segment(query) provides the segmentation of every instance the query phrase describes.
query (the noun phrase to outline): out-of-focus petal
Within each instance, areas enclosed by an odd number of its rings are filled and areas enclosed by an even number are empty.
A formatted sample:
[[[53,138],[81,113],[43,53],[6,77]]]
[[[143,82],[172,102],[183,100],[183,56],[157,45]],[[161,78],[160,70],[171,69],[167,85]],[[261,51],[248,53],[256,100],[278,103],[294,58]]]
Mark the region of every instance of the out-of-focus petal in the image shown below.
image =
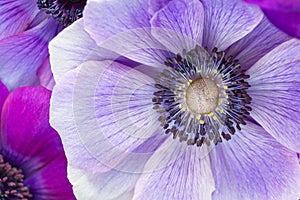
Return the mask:
[[[0,41],[0,78],[3,83],[7,86],[10,91],[20,86],[33,85],[38,83],[38,79],[36,75],[37,70],[42,64],[48,55],[48,43],[53,37],[57,31],[57,26],[54,20],[50,19],[46,19],[41,23],[37,26],[21,34],[12,36]]]
[[[201,199],[210,200],[212,193],[214,190],[214,180],[211,169],[211,164],[208,156],[202,155],[200,149],[194,146],[188,146],[184,143],[180,143],[171,137],[169,137],[165,142],[153,155],[146,164],[144,170],[146,171],[141,176],[136,185],[134,196],[133,200],[146,199],[144,200],[157,199],[161,199],[165,200],[172,199],[188,200],[193,199]]]
[[[243,0],[246,2],[258,5],[263,8],[273,10],[277,10],[294,11],[299,11],[300,7],[300,1],[296,0]]]
[[[66,160],[60,138],[56,131],[49,125],[49,105],[51,92],[40,86],[35,87],[27,87],[19,88],[12,92],[7,98],[3,107],[1,126],[1,141],[0,145],[2,153],[7,161],[13,165],[22,169],[25,175],[26,182],[33,192],[36,192],[38,199],[51,199],[53,196],[46,196],[49,194],[65,197],[72,197],[72,193],[71,186],[67,179]]]
[[[40,85],[41,85],[50,90],[52,90],[55,84],[55,83],[51,69],[50,63],[49,61],[49,57],[47,57],[43,63],[39,68],[37,72],[37,75],[39,79]]]
[[[202,44],[202,40],[204,19],[204,12],[202,4],[199,0],[174,0],[168,4],[162,9],[155,13],[151,20],[151,26],[157,28],[152,31],[155,37],[171,51],[176,54],[181,53],[183,49],[190,50],[195,48],[196,44]]]
[[[297,152],[300,152],[300,101],[300,59],[299,55],[300,49],[300,40],[293,39],[286,42],[276,48],[262,58],[252,67],[246,72],[251,76],[247,81],[251,86],[249,89],[248,94],[253,98],[251,105],[252,108],[251,115],[260,125],[281,143],[287,147]]]
[[[253,65],[261,58],[273,49],[287,40],[292,38],[275,27],[269,22],[267,18],[263,18],[259,25],[250,33],[229,47],[226,51],[227,55],[231,55],[236,59],[238,59],[242,69],[247,70]]]
[[[290,12],[278,11],[268,10],[264,10],[265,15],[266,15],[271,22],[280,29],[292,36],[295,37],[300,38],[300,11],[296,12]]]
[[[6,37],[13,35],[18,34],[26,30],[37,13],[39,11],[35,0],[1,0],[0,3],[0,40]]]
[[[211,164],[213,171],[216,186],[216,190],[213,194],[213,200],[251,199],[252,200],[271,199],[282,200],[299,198],[300,194],[300,168],[296,153],[283,146],[279,143],[260,126],[248,122],[246,126],[242,126],[242,130],[234,135],[230,141],[221,143],[211,152],[210,156]]]
[[[260,9],[254,6],[250,6],[243,2],[239,0],[207,0],[203,2],[205,14],[204,27],[203,47],[208,47],[209,51],[210,50],[215,47],[221,50],[224,50],[228,47],[235,42],[239,40],[251,32],[259,23],[263,16],[263,14]]]
[[[2,107],[5,101],[5,100],[7,97],[9,93],[9,92],[5,85],[0,81],[0,121],[1,119],[1,115]]]

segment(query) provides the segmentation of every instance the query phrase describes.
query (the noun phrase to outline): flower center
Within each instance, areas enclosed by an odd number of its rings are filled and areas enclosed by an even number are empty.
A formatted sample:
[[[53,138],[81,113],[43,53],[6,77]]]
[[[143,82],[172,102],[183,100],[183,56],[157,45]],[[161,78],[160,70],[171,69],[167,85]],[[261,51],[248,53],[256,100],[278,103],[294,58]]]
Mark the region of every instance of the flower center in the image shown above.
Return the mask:
[[[215,83],[212,80],[204,78],[199,78],[191,83],[191,84],[188,88],[186,94],[186,103],[189,109],[194,112],[198,114],[207,114],[213,111],[216,107],[218,102],[219,90]]]
[[[251,98],[246,91],[250,86],[245,80],[250,77],[240,70],[240,66],[236,60],[232,60],[232,57],[225,58],[225,52],[217,52],[216,47],[211,54],[197,45],[193,50],[189,51],[183,50],[182,54],[166,59],[165,65],[170,67],[159,74],[156,78],[156,82],[155,86],[157,90],[154,94],[153,102],[154,107],[160,115],[159,120],[164,129],[166,134],[172,133],[174,139],[178,137],[181,142],[186,141],[188,145],[202,146],[204,144],[208,145],[217,144],[225,140],[230,140],[232,135],[236,132],[236,129],[241,130],[240,124],[246,125],[244,118],[248,116],[251,109],[248,104],[251,104]]]
[[[48,14],[52,16],[56,19],[57,19],[59,23],[65,26],[67,26],[71,24],[78,19],[82,17],[83,10],[87,0],[37,0],[37,4],[39,9],[44,11]]]
[[[5,162],[2,155],[0,153],[0,200],[9,199],[21,199],[28,200],[32,198],[32,194],[30,192],[28,187],[24,186],[23,179],[24,181],[24,176],[22,170],[11,166],[8,162]]]

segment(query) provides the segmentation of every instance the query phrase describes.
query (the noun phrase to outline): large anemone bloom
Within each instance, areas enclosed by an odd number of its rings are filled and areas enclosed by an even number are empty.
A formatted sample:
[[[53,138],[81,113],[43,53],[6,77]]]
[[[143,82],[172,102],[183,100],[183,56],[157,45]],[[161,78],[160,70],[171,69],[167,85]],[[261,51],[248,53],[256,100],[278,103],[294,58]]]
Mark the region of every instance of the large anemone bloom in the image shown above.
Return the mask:
[[[0,106],[2,111],[1,120],[0,145],[0,199],[6,199],[59,200],[70,200],[75,199],[73,194],[71,185],[67,178],[67,166],[66,159],[60,138],[56,131],[49,126],[49,104],[51,92],[48,90],[39,86],[37,87],[26,87],[17,89],[9,94],[7,89],[0,81]]]
[[[292,39],[272,26],[257,7],[250,7],[239,0],[176,0],[170,1],[144,0],[116,1],[90,0],[87,4],[83,19],[70,26],[57,36],[50,44],[50,59],[57,84],[54,88],[50,109],[50,123],[61,135],[68,161],[69,178],[78,199],[156,199],[211,199],[216,200],[249,199],[253,200],[270,199],[274,200],[297,199],[300,195],[300,169],[297,154],[300,150],[299,120],[300,40]],[[117,59],[118,55],[126,58],[121,62]],[[110,49],[114,54],[102,49]]]
[[[0,0],[0,56],[0,80],[11,90],[21,86],[40,84],[50,89],[53,87],[54,83],[49,62],[48,43],[54,36],[66,26],[81,17],[86,0],[79,0],[75,1],[65,0],[7,0]]]
[[[265,14],[273,24],[279,28],[292,36],[299,38],[300,38],[300,1],[298,0],[245,0],[245,1],[250,3],[255,4],[261,7]]]

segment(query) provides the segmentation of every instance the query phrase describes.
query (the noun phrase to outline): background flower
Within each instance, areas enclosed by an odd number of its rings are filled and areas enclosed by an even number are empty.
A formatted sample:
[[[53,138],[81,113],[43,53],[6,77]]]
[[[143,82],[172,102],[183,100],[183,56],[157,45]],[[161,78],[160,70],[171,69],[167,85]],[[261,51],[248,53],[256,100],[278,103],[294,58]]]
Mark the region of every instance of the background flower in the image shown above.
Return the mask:
[[[294,37],[300,38],[300,1],[296,0],[243,0],[250,3],[255,4],[261,7],[265,14],[272,23],[279,28],[290,35]]]
[[[270,24],[260,11],[254,7],[248,7],[240,1],[193,0],[155,1],[101,1],[93,0],[88,2],[83,20],[79,20],[61,33],[50,44],[50,59],[53,65],[54,76],[57,83],[53,92],[50,115],[51,125],[58,131],[62,138],[69,164],[69,177],[74,186],[75,195],[78,199],[103,197],[109,199],[243,199],[293,199],[299,196],[300,174],[297,154],[299,147],[299,122],[298,98],[299,63],[298,54],[300,47],[299,40],[293,40]],[[212,57],[214,47],[239,60],[242,69],[247,70],[251,87],[247,90],[253,99],[251,105],[251,118],[243,118],[247,123],[231,137],[230,141],[221,143],[211,149],[202,149],[179,142],[166,134],[159,120],[160,115],[153,109],[154,104],[153,95],[157,90],[153,87],[162,71],[171,62],[167,58],[176,63],[175,55],[179,53],[184,57],[184,48],[188,52],[197,45],[205,47]],[[102,47],[115,51],[119,54],[140,64],[138,66],[120,62],[115,59],[119,55],[108,53],[99,57]],[[82,35],[73,40],[75,33]],[[59,66],[69,66],[63,69]]]
[[[26,0],[21,0],[17,1],[11,0],[0,1],[0,9],[1,13],[0,20],[0,80],[5,83],[9,90],[12,90],[21,86],[41,84],[49,89],[52,89],[54,82],[49,62],[48,43],[56,34],[62,30],[64,26],[68,25],[77,19],[82,16],[82,11],[86,1],[72,1],[72,2],[65,0],[61,1],[53,0],[46,1]],[[53,11],[49,13],[48,9]],[[61,21],[61,25],[57,23]],[[39,2],[45,2],[42,4]]]
[[[51,128],[49,124],[49,103],[51,92],[41,87],[25,87],[17,89],[9,95],[6,99],[2,109],[0,140],[0,153],[1,157],[0,180],[0,197],[6,199],[36,199],[41,200],[75,199],[71,186],[67,178],[66,164],[66,159],[59,136],[56,131]],[[0,102],[8,95],[8,91],[1,83]],[[12,192],[10,194],[4,192],[6,191]],[[14,168],[11,169],[7,168],[10,166]]]

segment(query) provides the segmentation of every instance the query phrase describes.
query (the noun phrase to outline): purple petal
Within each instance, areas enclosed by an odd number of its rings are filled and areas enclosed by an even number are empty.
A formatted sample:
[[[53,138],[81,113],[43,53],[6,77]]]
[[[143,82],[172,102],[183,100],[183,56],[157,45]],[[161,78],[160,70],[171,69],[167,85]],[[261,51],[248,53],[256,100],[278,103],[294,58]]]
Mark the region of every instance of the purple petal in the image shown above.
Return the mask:
[[[34,199],[45,200],[53,199],[58,200],[74,200],[76,199],[73,193],[71,184],[67,178],[67,164],[66,157],[63,152],[41,169],[32,174],[24,180],[24,184],[28,185],[30,188],[30,192],[34,194]]]
[[[280,29],[282,30],[291,36],[300,38],[300,11],[296,12],[290,12],[278,11],[268,10],[264,10],[265,15],[266,15],[271,22]]]
[[[69,132],[73,131],[75,135],[80,138],[82,146],[86,147],[91,156],[103,164],[109,167],[114,167],[125,157],[131,156],[133,160],[144,159],[142,153],[132,153],[138,147],[159,132],[160,134],[162,128],[157,119],[159,116],[153,108],[152,98],[154,90],[153,86],[153,79],[137,70],[142,71],[141,67],[133,69],[117,63],[112,63],[108,61],[92,61],[81,64],[77,79],[74,80],[74,88],[65,80],[68,90],[64,91],[60,87],[66,88],[58,82],[54,89],[52,100],[51,115],[51,123],[61,135],[66,146],[72,146]],[[149,149],[157,144],[148,144]],[[70,94],[73,100],[70,104]],[[147,66],[147,73],[151,69]],[[68,106],[64,108],[68,103],[73,106]],[[159,135],[164,138],[164,134]],[[66,149],[67,154],[68,156],[68,149]],[[72,113],[68,115],[65,113]]]
[[[57,35],[49,44],[50,60],[51,65],[53,72],[54,77],[57,82],[66,72],[67,72],[77,67],[81,64],[88,60],[93,60],[114,59],[118,57],[117,54],[105,49],[98,47],[95,42],[90,36],[84,29],[82,19],[75,22],[70,26]]]
[[[210,157],[216,186],[216,190],[213,195],[213,200],[225,199],[223,200],[242,199],[260,200],[263,199],[298,199],[300,195],[300,169],[296,153],[286,148],[280,144],[261,127],[250,122],[248,122],[246,126],[242,126],[242,131],[235,134],[230,141],[221,143],[211,152]]]
[[[37,86],[39,87],[25,87],[14,90],[8,97],[3,108],[1,126],[1,150],[7,160],[15,166],[24,170],[26,182],[32,190],[38,192],[37,195],[43,197],[38,199],[49,199],[53,197],[46,195],[51,194],[57,196],[61,199],[60,195],[67,196],[72,196],[71,186],[68,182],[66,175],[66,160],[61,141],[57,132],[50,127],[49,122],[49,104],[51,92],[43,87]]]
[[[156,13],[154,15],[151,20],[151,26],[153,27],[163,29],[161,30],[154,30],[153,32],[156,38],[170,50],[175,53],[181,53],[183,49],[189,50],[195,47],[196,44],[202,44],[202,40],[204,19],[204,13],[202,3],[198,0],[191,0],[193,1],[185,0],[174,0],[168,4],[163,8]]]
[[[9,93],[9,92],[5,85],[0,81],[0,121],[1,119],[1,115],[2,107],[5,101],[5,100],[7,97]]]
[[[226,51],[227,55],[232,55],[236,59],[238,59],[241,65],[242,69],[247,70],[266,54],[279,45],[288,40],[292,38],[282,32],[271,24],[266,18],[263,18],[259,25],[250,33],[243,38],[243,39],[238,41],[229,47]]]
[[[117,0],[103,1],[91,0],[93,1],[88,1],[83,13],[85,25],[86,30],[87,30],[95,41],[99,44],[108,38],[116,34],[133,29],[145,27],[150,27],[150,15],[148,12],[148,0],[127,0],[121,1]]]
[[[20,33],[21,33],[26,30],[29,25],[37,13],[39,11],[35,0],[17,0],[19,1],[11,0],[2,0],[0,3],[0,40],[6,37]]]
[[[44,21],[37,26],[21,34],[12,36],[0,41],[0,79],[5,83],[9,90],[11,90],[17,87],[27,85],[33,85],[38,82],[36,74],[37,70],[42,64],[48,55],[48,41],[50,41],[56,33],[57,26],[54,20],[50,19]]]
[[[153,15],[158,11],[163,8],[170,2],[173,0],[149,0],[149,7],[148,12],[152,15]]]
[[[300,9],[300,1],[296,0],[243,0],[246,2],[250,3],[255,4],[263,8],[273,10],[291,11],[296,11]]]
[[[153,155],[146,164],[144,169],[145,171],[141,176],[136,185],[134,196],[133,200],[146,199],[178,199],[182,200],[201,199],[210,200],[212,193],[214,190],[214,182],[209,157],[203,154],[200,150],[201,149],[194,146],[187,146],[183,143],[179,143],[170,136],[166,141]]]
[[[253,30],[259,23],[263,16],[262,12],[254,6],[252,7],[239,0],[230,0],[232,1],[224,0],[206,0],[208,1],[203,1],[205,16],[204,31],[203,46],[208,48],[210,50],[215,47],[221,50],[224,50],[232,44],[245,36]]]
[[[300,92],[299,88],[300,84],[300,58],[299,54],[300,50],[300,41],[294,39],[284,43],[276,48],[258,61],[254,66],[247,71],[251,78],[247,80],[251,86],[248,93],[253,99],[251,105],[252,108],[251,115],[260,125],[281,143],[287,147],[297,152],[300,152],[300,118],[299,114],[300,102]]]
[[[37,75],[39,79],[40,85],[41,85],[50,90],[52,90],[55,84],[55,83],[51,69],[49,58],[48,56],[43,63],[39,68],[37,72]]]

